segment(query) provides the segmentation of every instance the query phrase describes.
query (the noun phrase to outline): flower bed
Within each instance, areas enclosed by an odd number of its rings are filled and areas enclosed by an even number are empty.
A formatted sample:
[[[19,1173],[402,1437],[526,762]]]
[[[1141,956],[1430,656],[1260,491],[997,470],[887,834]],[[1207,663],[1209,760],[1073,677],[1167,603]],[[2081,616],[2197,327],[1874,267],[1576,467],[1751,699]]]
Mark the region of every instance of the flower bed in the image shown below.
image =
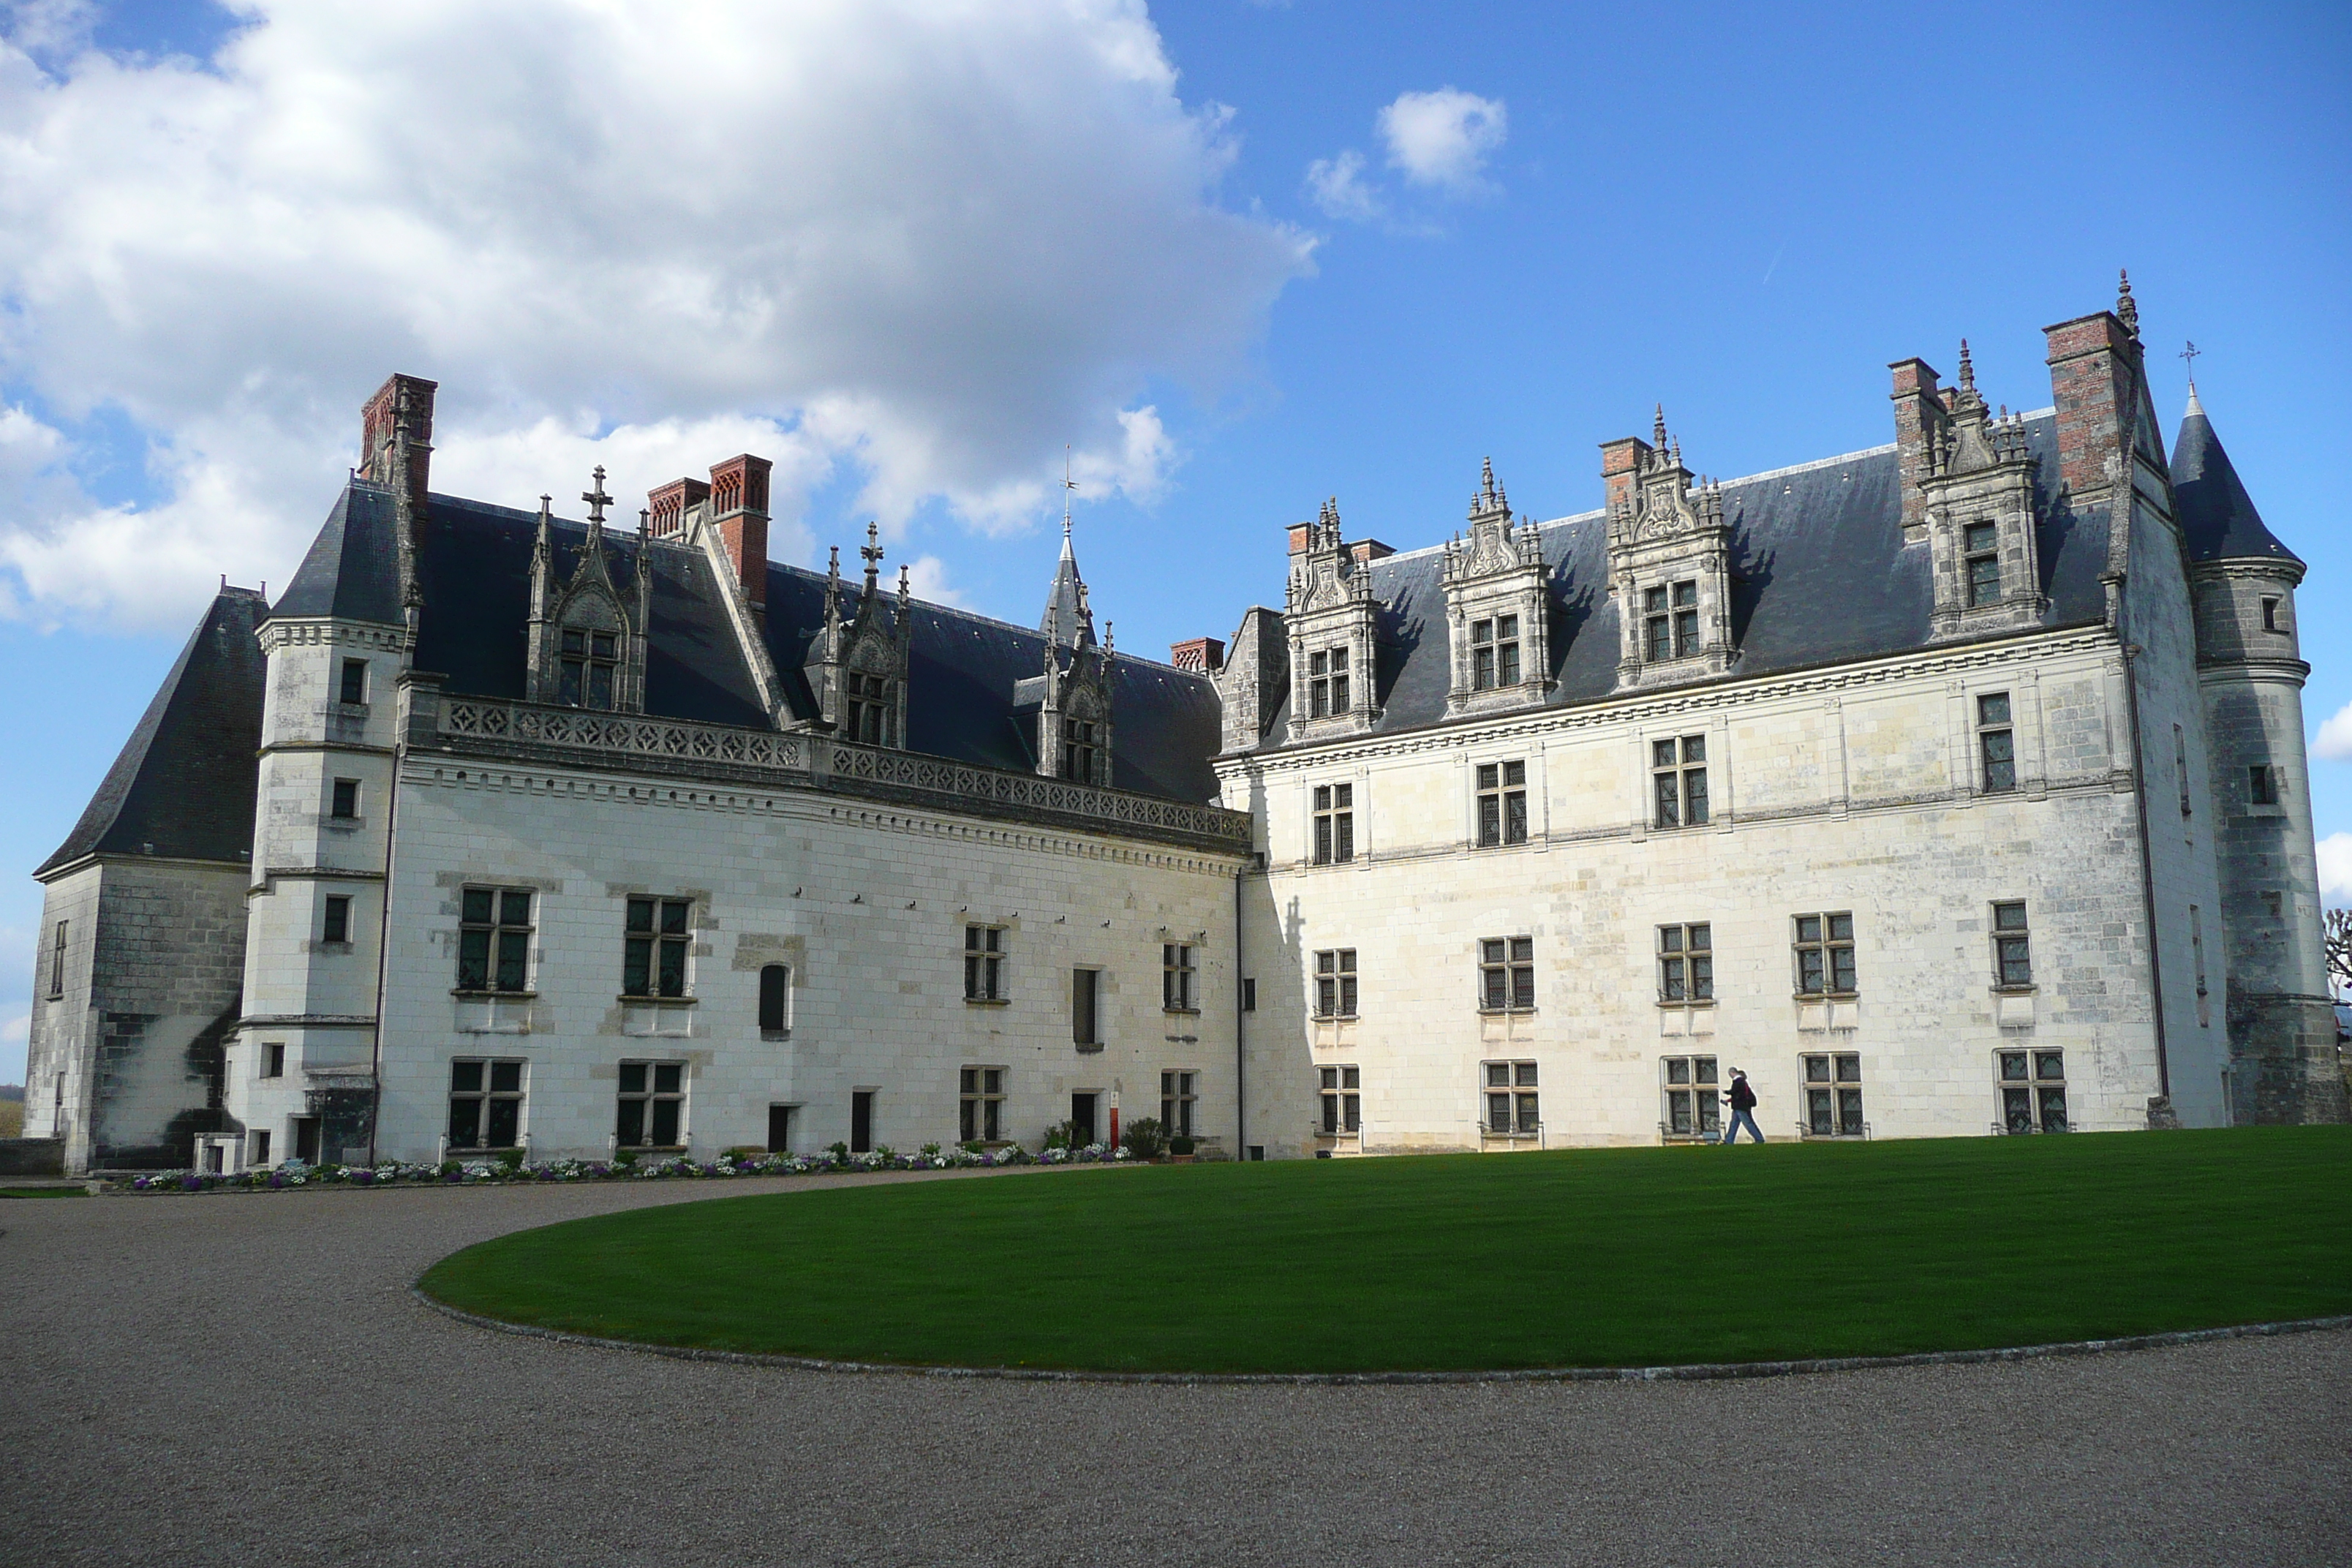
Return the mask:
[[[438,1164],[390,1162],[373,1166],[307,1165],[293,1160],[273,1167],[226,1174],[182,1170],[142,1174],[124,1184],[128,1191],[153,1194],[262,1191],[320,1185],[365,1187],[542,1184],[633,1180],[709,1179],[1003,1167],[1024,1164],[1128,1163],[1129,1153],[1100,1143],[1080,1148],[1050,1146],[1033,1157],[1015,1143],[990,1150],[974,1145],[943,1147],[934,1142],[911,1154],[883,1148],[853,1154],[842,1144],[814,1154],[754,1153],[732,1151],[709,1163],[682,1156],[636,1160],[555,1160],[535,1163],[490,1159],[450,1160]]]

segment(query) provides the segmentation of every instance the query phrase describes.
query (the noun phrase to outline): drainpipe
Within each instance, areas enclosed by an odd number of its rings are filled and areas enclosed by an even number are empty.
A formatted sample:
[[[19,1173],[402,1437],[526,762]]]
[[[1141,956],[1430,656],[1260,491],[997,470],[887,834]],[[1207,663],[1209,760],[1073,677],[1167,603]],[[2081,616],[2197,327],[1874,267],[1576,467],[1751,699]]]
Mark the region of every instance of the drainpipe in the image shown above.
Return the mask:
[[[371,1075],[371,1106],[367,1159],[371,1167],[376,1163],[382,1099],[382,1062],[392,904],[394,889],[394,836],[402,769],[407,751],[404,704],[395,704],[395,722],[401,727],[393,750],[393,764],[385,814],[385,851],[379,939],[378,971],[374,1000],[375,1023],[372,1032]],[[411,612],[409,647],[414,647],[415,616]]]
[[[1245,1115],[1245,1068],[1244,1023],[1247,982],[1244,974],[1245,962],[1242,939],[1242,919],[1244,904],[1244,879],[1247,873],[1246,864],[1236,870],[1234,882],[1234,942],[1235,976],[1236,1128],[1235,1159],[1245,1163],[1248,1160]]]
[[[2149,936],[2149,959],[2155,1004],[2154,1022],[2160,1093],[2169,1101],[2168,1057],[2158,920],[2158,905],[2153,875],[2152,852],[2147,788],[2146,737],[2142,730],[2133,661],[2145,649],[2126,640],[2122,645],[2128,715],[2134,752],[2134,790],[2137,819],[2145,911]]]

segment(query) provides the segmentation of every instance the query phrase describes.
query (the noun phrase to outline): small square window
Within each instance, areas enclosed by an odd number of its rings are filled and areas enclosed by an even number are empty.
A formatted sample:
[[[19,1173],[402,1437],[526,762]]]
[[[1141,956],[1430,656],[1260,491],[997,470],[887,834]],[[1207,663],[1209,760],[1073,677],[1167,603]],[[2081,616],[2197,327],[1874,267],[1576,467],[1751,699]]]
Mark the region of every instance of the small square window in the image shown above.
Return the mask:
[[[360,781],[350,779],[338,779],[333,782],[331,799],[331,815],[334,819],[352,820],[358,816]]]
[[[344,895],[330,895],[324,899],[321,940],[328,944],[347,944],[351,940],[351,921],[352,897]]]
[[[368,660],[362,658],[345,658],[341,665],[339,700],[345,705],[363,704],[367,700]]]

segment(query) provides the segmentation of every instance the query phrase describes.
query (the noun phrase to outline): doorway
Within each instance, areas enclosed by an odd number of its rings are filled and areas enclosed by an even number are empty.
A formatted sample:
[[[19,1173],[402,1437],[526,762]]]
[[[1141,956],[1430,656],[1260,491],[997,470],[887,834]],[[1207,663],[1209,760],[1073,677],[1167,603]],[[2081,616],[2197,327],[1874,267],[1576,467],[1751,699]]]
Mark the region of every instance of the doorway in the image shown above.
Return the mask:
[[[320,1119],[317,1117],[293,1118],[294,1158],[307,1166],[320,1163]]]
[[[1097,1119],[1097,1109],[1099,1098],[1098,1091],[1078,1091],[1072,1094],[1069,1121],[1071,1124],[1073,1145],[1078,1147],[1090,1146],[1099,1140]]]
[[[852,1152],[869,1152],[873,1147],[873,1111],[876,1090],[857,1090],[853,1093],[851,1115],[850,1148]]]
[[[790,1152],[792,1124],[795,1107],[789,1105],[770,1105],[768,1111],[767,1150],[772,1153]]]

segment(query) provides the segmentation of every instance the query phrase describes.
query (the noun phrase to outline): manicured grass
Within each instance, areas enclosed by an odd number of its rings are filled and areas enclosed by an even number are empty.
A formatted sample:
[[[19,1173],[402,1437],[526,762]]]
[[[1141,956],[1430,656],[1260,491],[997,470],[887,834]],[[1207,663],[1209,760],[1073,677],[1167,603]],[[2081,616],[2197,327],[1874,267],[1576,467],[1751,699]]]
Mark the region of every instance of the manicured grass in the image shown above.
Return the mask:
[[[81,1197],[89,1195],[87,1189],[79,1186],[0,1186],[0,1199],[28,1199],[63,1197]]]
[[[1197,1372],[1309,1372],[1654,1364],[1906,1352],[2048,1342],[2352,1312],[2352,1128],[2303,1129],[1591,1152],[1075,1171],[741,1197],[616,1214],[500,1237],[443,1259],[421,1282],[437,1300],[486,1315],[589,1334],[740,1351],[906,1363]]]

